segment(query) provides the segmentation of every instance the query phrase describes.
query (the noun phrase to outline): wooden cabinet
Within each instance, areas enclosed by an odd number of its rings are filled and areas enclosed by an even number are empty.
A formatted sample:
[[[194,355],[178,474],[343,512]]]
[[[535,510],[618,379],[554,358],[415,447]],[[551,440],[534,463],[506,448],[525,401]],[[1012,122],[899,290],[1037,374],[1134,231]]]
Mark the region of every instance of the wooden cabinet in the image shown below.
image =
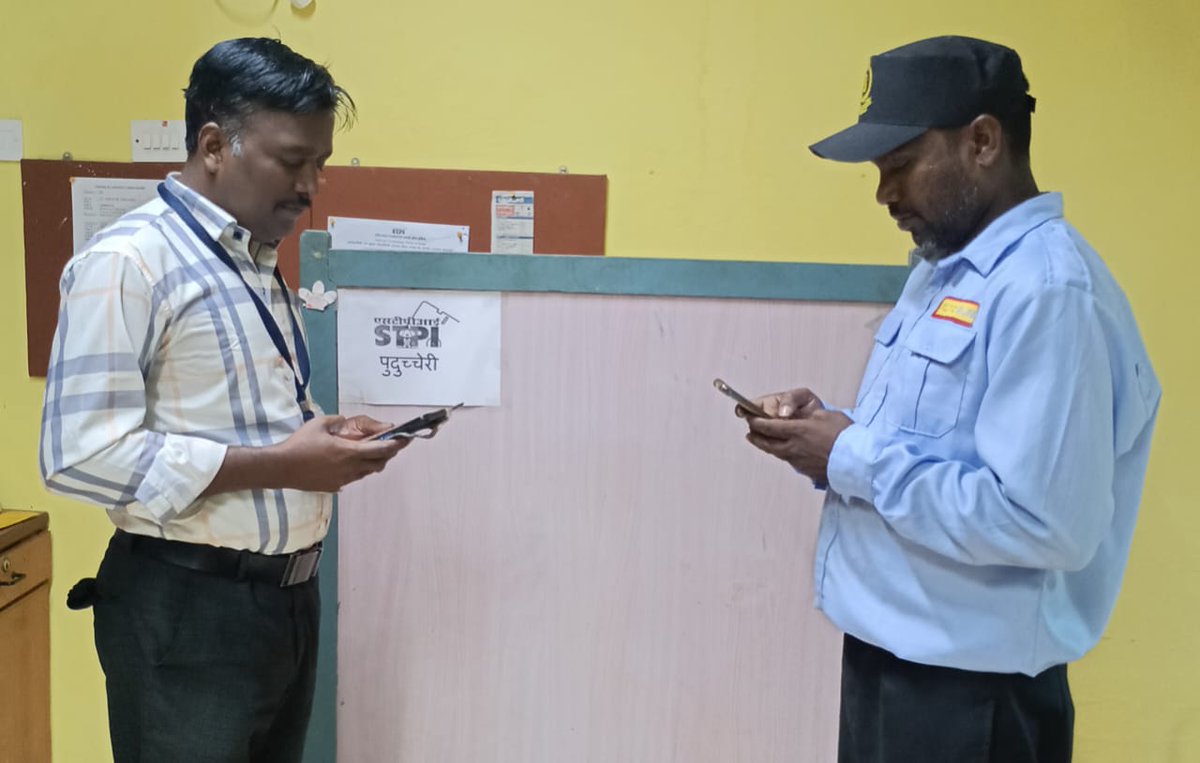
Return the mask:
[[[47,514],[34,512],[0,511],[0,696],[5,697],[0,713],[0,763],[50,763],[49,688],[49,596],[51,569],[51,548]]]

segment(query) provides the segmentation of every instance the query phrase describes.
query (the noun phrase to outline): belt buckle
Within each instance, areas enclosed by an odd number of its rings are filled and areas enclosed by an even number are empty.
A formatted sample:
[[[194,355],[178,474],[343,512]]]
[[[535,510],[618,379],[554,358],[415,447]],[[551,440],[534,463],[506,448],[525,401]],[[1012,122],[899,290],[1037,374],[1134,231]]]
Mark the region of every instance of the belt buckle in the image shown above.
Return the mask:
[[[322,552],[322,546],[317,546],[292,553],[289,557],[279,587],[288,587],[306,582],[316,575]]]

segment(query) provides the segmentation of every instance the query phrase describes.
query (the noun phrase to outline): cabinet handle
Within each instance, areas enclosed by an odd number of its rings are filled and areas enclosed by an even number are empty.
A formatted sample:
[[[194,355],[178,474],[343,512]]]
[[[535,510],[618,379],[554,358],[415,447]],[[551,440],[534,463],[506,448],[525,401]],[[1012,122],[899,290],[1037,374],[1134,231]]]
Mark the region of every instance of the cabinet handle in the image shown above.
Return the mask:
[[[0,581],[0,587],[6,587],[13,586],[17,584],[26,577],[26,574],[14,571],[11,571],[11,563],[9,558],[5,557],[0,564],[0,572],[11,575],[9,581]]]
[[[11,573],[11,579],[7,581],[0,581],[0,587],[7,587],[16,585],[26,577],[26,574],[15,571]]]

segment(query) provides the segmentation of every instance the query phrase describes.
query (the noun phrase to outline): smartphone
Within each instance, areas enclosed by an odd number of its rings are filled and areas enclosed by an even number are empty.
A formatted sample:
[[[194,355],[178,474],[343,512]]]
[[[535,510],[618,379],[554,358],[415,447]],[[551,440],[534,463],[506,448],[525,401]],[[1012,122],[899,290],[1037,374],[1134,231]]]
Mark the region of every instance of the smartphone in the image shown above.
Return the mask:
[[[461,403],[452,407],[433,410],[390,428],[367,439],[377,441],[385,441],[403,437],[408,438],[418,437],[423,438],[432,437],[436,427],[448,420],[451,412],[463,405]]]
[[[713,386],[718,390],[738,403],[738,406],[751,415],[763,418],[774,418],[766,413],[762,408],[738,392],[721,379],[719,378],[713,380]]]

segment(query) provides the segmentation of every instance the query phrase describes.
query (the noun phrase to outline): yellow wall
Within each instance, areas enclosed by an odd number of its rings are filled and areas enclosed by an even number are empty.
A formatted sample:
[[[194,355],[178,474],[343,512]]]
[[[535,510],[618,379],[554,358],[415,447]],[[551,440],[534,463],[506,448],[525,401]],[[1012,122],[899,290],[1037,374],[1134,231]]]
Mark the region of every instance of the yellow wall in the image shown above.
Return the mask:
[[[1078,711],[1077,746],[1080,761],[1179,761],[1200,759],[1200,662],[1193,654],[1200,627],[1193,452],[1200,416],[1193,320],[1187,317],[1200,276],[1190,223],[1197,215],[1193,186],[1200,174],[1193,132],[1200,115],[1200,5],[1193,0],[1018,0],[978,3],[915,0],[899,5],[859,0],[651,0],[394,3],[381,0],[316,0],[311,12],[294,12],[285,0],[216,0],[197,2],[63,0],[33,3],[5,0],[0,20],[0,117],[24,120],[26,157],[129,160],[129,119],[182,117],[181,90],[193,59],[218,38],[277,34],[300,51],[327,63],[360,104],[360,124],[340,138],[333,162],[422,167],[602,173],[609,176],[609,255],[901,263],[906,241],[874,203],[871,168],[820,163],[804,146],[854,118],[867,55],[913,39],[941,33],[968,33],[1008,43],[1022,52],[1038,100],[1033,159],[1040,184],[1066,193],[1068,214],[1107,258],[1128,291],[1167,391],[1129,574],[1113,622],[1100,646],[1072,670]],[[55,760],[70,763],[107,758],[102,682],[90,640],[90,615],[66,611],[61,602],[71,581],[93,572],[109,530],[100,510],[50,497],[39,485],[35,457],[42,384],[26,377],[20,176],[14,163],[0,168],[0,358],[0,506],[49,508],[55,543],[52,689]]]

